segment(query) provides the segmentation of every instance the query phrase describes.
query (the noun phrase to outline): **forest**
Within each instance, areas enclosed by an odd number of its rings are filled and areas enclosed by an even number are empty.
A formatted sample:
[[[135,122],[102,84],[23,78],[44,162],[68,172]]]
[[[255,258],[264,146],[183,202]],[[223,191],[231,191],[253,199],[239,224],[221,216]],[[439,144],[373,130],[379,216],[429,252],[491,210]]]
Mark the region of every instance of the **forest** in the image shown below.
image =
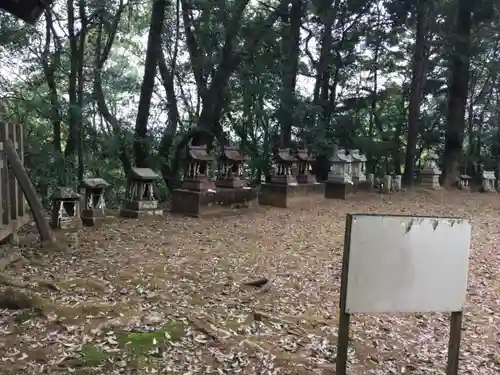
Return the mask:
[[[75,186],[85,176],[101,176],[113,184],[117,198],[123,195],[123,176],[134,166],[149,167],[160,172],[168,188],[176,187],[182,172],[180,152],[188,142],[216,146],[238,144],[250,157],[250,173],[255,180],[269,173],[275,148],[305,146],[317,157],[316,174],[323,179],[328,170],[328,160],[336,147],[360,148],[368,157],[368,169],[377,174],[403,174],[403,184],[410,186],[423,155],[430,151],[438,152],[444,185],[453,185],[460,173],[473,174],[478,165],[497,171],[500,157],[499,104],[499,6],[495,1],[435,0],[324,0],[258,1],[242,0],[112,1],[71,0],[55,2],[34,27],[3,13],[0,17],[2,120],[23,124],[25,131],[25,165],[41,197],[47,197],[51,188],[58,185]]]

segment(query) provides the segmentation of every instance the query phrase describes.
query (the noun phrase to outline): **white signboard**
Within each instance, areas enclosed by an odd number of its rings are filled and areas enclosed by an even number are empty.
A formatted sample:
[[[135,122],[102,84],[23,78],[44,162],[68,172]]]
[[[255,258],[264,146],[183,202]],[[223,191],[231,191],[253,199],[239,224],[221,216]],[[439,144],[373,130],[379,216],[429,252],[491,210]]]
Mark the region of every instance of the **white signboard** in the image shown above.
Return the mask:
[[[348,257],[348,267],[346,305],[345,313],[444,312],[461,311],[466,299],[468,272],[469,250],[471,238],[471,227],[468,221],[463,219],[355,214],[352,219]]]

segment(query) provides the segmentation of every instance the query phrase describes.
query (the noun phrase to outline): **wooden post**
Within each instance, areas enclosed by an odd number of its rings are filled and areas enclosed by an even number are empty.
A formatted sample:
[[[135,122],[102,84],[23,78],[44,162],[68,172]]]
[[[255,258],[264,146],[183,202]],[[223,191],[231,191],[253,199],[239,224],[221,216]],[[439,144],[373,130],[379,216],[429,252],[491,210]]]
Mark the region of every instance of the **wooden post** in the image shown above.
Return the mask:
[[[6,165],[7,162],[5,156],[3,148],[4,143],[0,141],[0,216],[4,217],[3,216],[3,210],[4,206],[3,201],[3,180],[2,178],[3,174],[3,170]],[[0,220],[1,224],[2,220]]]
[[[0,177],[2,180],[2,206],[3,208],[2,221],[4,225],[8,225],[10,222],[10,190],[8,165],[7,160],[6,153],[6,145],[8,138],[8,129],[6,124],[0,122],[0,140],[3,144],[4,165],[2,169],[2,173]]]
[[[349,332],[350,326],[350,314],[346,311],[347,291],[347,284],[349,268],[349,256],[351,240],[351,233],[353,216],[348,213],[346,220],[342,266],[341,278],[340,297],[339,305],[340,309],[339,314],[339,324],[337,349],[336,368],[336,375],[346,375],[348,355]]]
[[[13,171],[11,167],[8,168],[9,179],[10,201],[9,205],[10,209],[10,220],[18,220],[18,183],[14,175]],[[11,141],[13,145],[15,150],[17,150],[17,142],[16,138],[15,125],[11,124],[7,124],[8,130],[8,137]]]
[[[24,145],[23,128],[23,124],[19,124],[15,127],[15,131],[17,143],[17,152],[22,163],[24,166]],[[28,212],[28,208],[26,207],[24,195],[22,189],[17,182],[18,210],[18,216],[25,216]]]
[[[450,320],[450,333],[448,349],[448,360],[447,364],[446,375],[458,375],[459,357],[461,336],[462,324],[462,320],[463,314],[461,310],[456,312],[452,312]]]

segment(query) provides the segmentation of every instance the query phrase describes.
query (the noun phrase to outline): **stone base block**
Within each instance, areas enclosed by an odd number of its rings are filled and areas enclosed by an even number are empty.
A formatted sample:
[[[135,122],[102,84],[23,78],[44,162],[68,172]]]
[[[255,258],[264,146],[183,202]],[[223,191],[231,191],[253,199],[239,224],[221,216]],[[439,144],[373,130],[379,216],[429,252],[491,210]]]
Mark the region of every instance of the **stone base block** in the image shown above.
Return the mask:
[[[137,218],[145,216],[150,216],[154,215],[161,216],[163,215],[163,210],[158,208],[158,201],[128,201],[130,202],[125,202],[124,207],[121,209],[120,214],[121,217],[130,218]]]
[[[323,183],[311,183],[307,184],[303,183],[299,184],[283,184],[265,183],[261,185],[261,190],[259,196],[259,203],[262,205],[266,205],[283,208],[289,208],[296,204],[310,202],[312,199],[320,197],[324,194],[325,187]]]
[[[356,189],[354,184],[327,181],[325,184],[325,198],[332,199],[346,199],[349,194],[355,193]]]
[[[97,226],[101,225],[104,221],[105,217],[104,213],[100,210],[88,209],[86,209],[82,211],[81,216],[81,220],[84,226]]]
[[[309,173],[306,173],[302,174],[297,174],[296,179],[298,184],[313,184],[317,182],[316,176]]]
[[[245,210],[252,209],[258,207],[258,192],[256,188],[242,188],[238,189],[232,188],[217,188],[215,192],[201,191],[196,191],[184,189],[177,189],[173,191],[172,198],[172,213],[180,214],[193,217],[210,216],[225,216],[240,213]]]
[[[366,180],[360,180],[362,181],[354,182],[353,188],[353,192],[368,192],[372,190],[371,182]]]
[[[154,216],[163,216],[163,210],[159,209],[151,210],[137,210],[123,209],[121,210],[120,211],[120,216],[124,218],[132,218],[136,219],[141,217]]]

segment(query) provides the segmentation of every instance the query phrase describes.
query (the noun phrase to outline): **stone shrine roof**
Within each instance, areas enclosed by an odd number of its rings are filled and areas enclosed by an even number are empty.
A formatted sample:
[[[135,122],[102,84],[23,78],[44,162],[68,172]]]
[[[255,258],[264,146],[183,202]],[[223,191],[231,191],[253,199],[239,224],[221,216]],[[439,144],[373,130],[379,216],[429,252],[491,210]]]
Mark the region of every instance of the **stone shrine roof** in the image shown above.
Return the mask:
[[[296,156],[299,160],[304,161],[314,161],[314,157],[310,155],[308,149],[304,148],[306,149],[297,149]]]
[[[292,163],[297,161],[296,155],[292,155],[289,148],[281,148],[276,151],[275,157],[277,162],[283,162]]]
[[[340,149],[332,156],[334,157],[330,160],[333,162],[336,163],[350,163],[352,162],[352,158],[351,155],[348,155],[345,150],[341,149]]]
[[[63,200],[74,201],[80,199],[80,195],[71,188],[69,187],[59,187],[54,190],[54,191],[51,196],[52,200]]]
[[[213,159],[212,155],[209,154],[208,151],[207,145],[196,146],[188,145],[187,148],[187,158],[190,159],[197,161],[212,161]]]
[[[151,169],[149,168],[132,168],[130,172],[129,173],[129,179],[133,180],[152,181],[157,180],[161,178],[158,174]]]
[[[82,187],[87,188],[102,189],[110,186],[111,185],[104,180],[105,179],[99,178],[84,178],[82,182]]]
[[[367,159],[365,155],[361,153],[360,152],[358,149],[352,149],[354,150],[349,150],[349,154],[354,162],[367,162]]]
[[[224,151],[222,155],[219,157],[222,159],[226,159],[230,161],[237,162],[243,162],[247,160],[247,156],[242,153],[237,147],[224,147]]]
[[[0,9],[5,11],[30,24],[36,23],[45,10],[52,5],[53,1],[54,0],[0,0]]]

